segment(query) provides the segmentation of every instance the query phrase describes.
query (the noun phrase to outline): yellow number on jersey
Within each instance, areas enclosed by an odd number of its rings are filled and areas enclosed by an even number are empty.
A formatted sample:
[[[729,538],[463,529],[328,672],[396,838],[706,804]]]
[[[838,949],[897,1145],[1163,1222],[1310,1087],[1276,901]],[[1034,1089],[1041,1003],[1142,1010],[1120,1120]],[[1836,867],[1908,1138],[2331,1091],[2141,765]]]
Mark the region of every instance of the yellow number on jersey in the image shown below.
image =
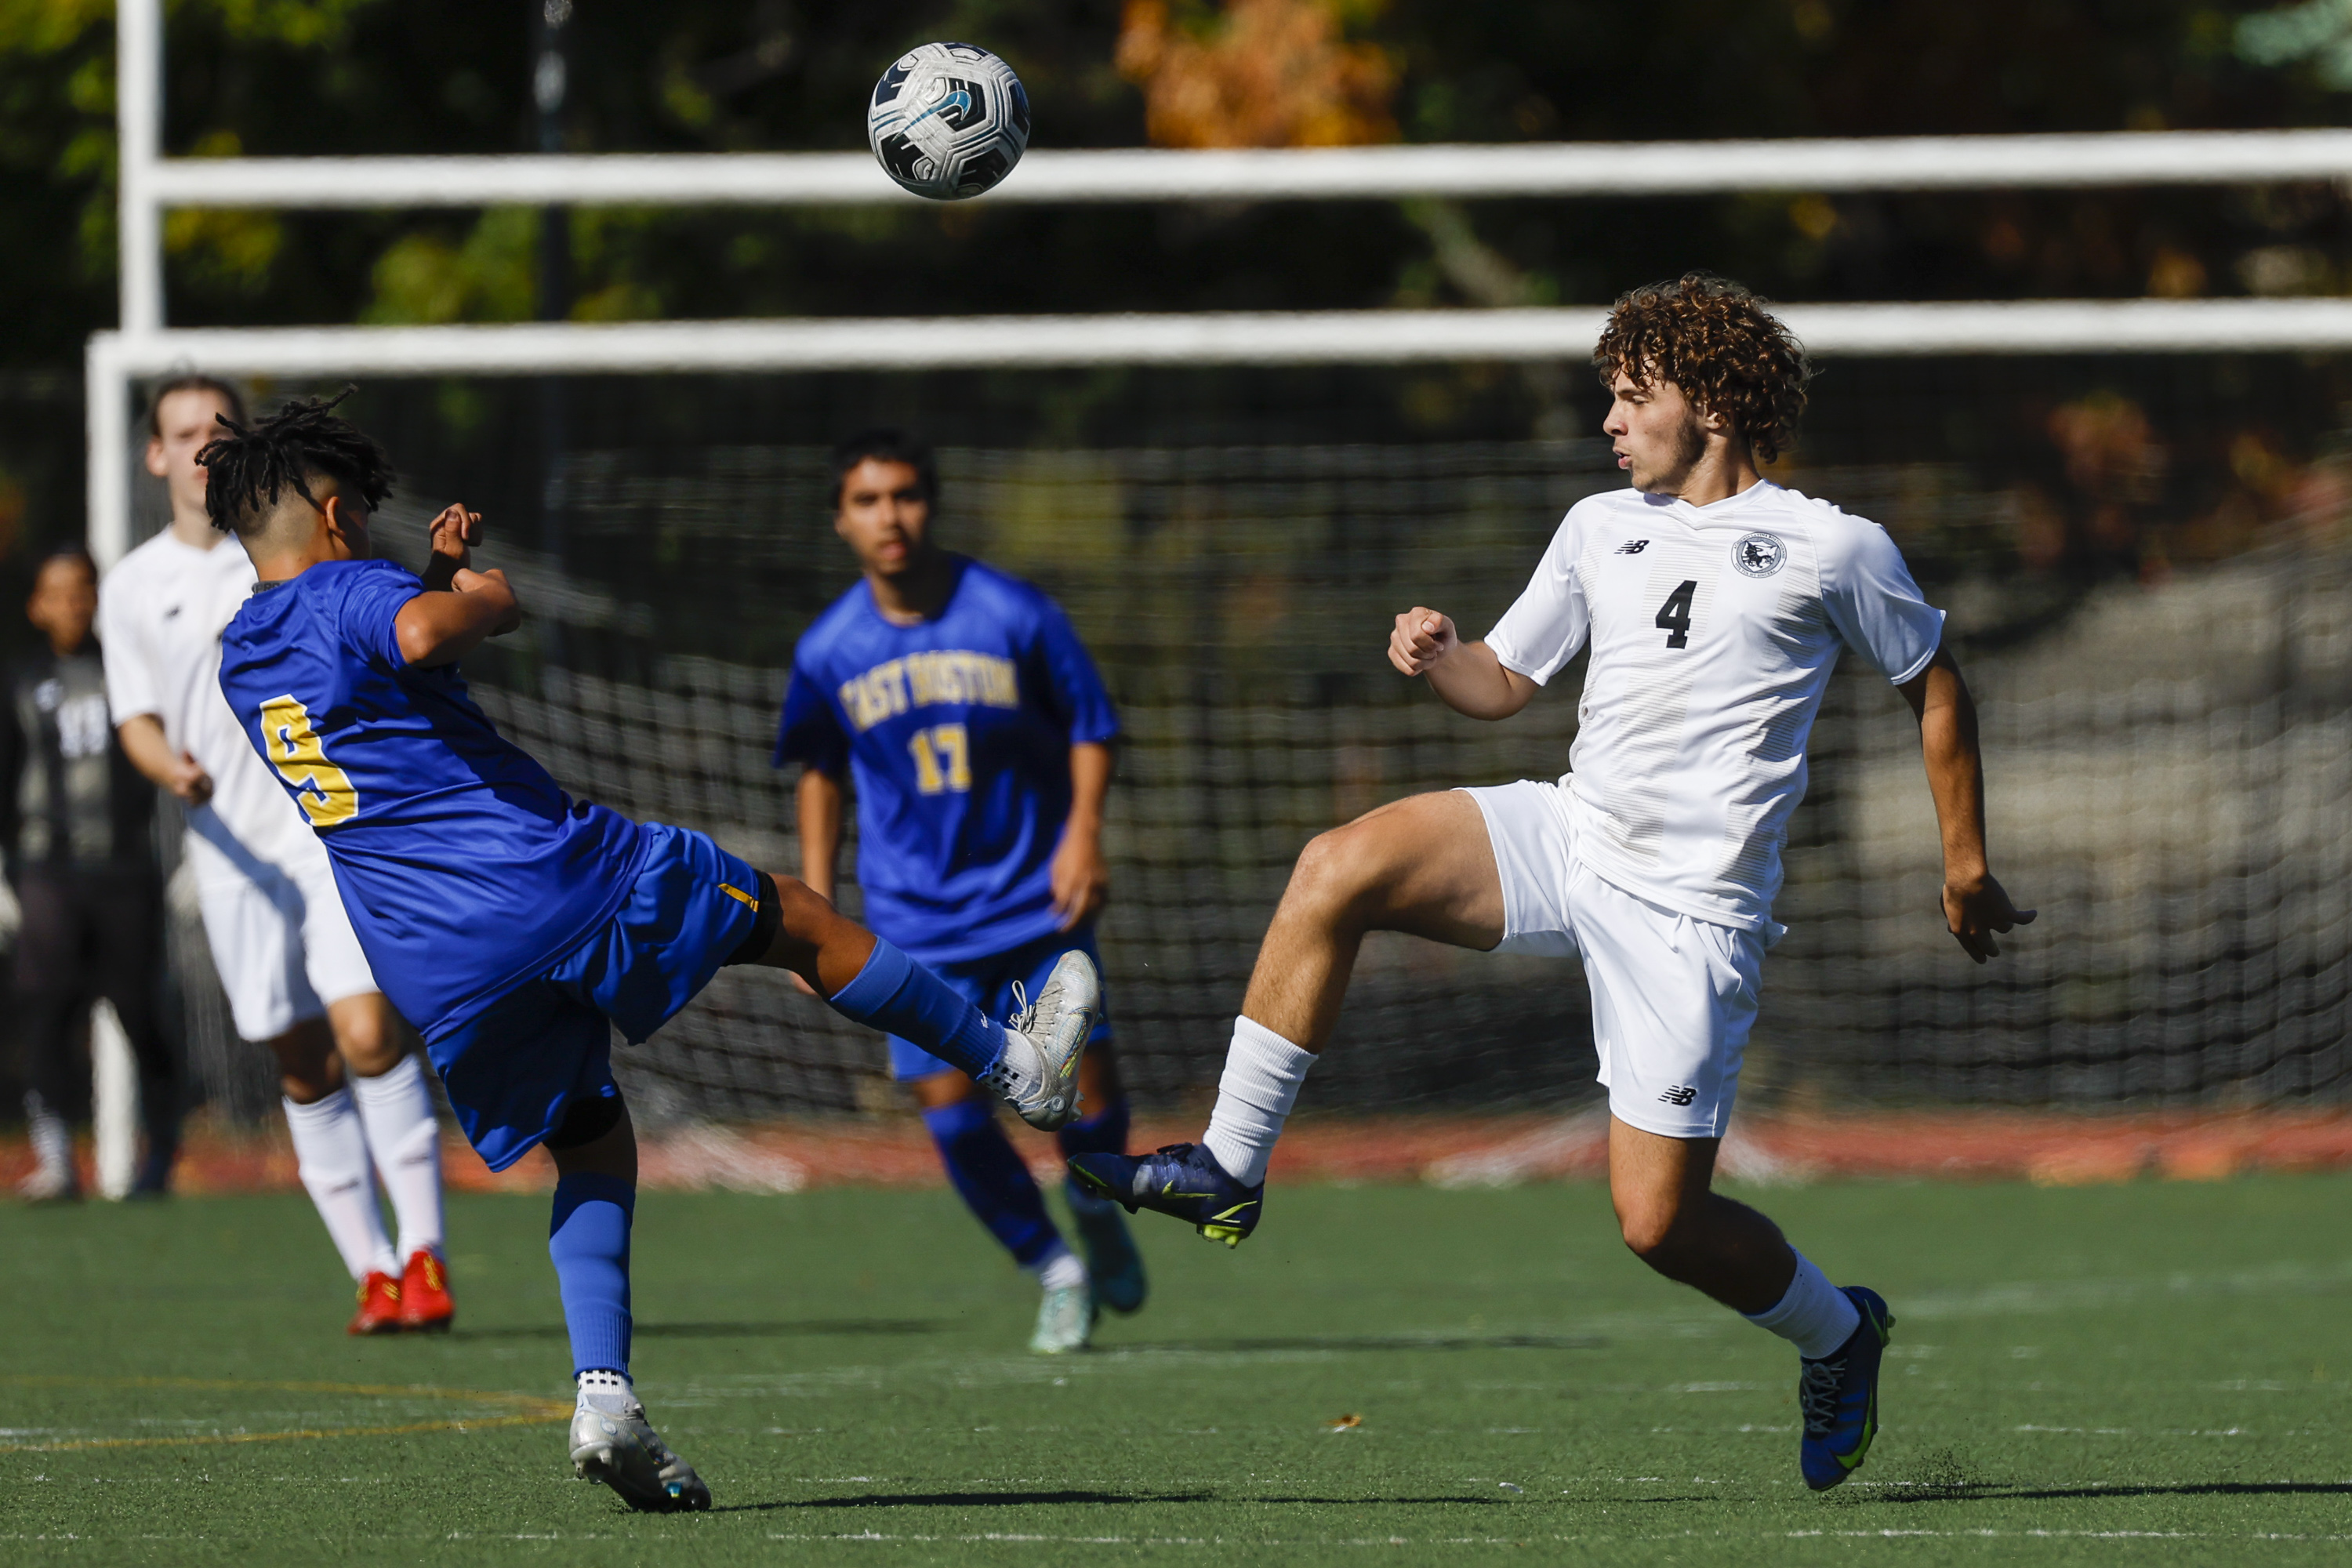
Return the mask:
[[[968,793],[971,785],[967,729],[961,723],[939,725],[914,732],[908,745],[917,765],[919,791],[926,795],[945,792]]]
[[[264,701],[260,710],[268,759],[295,792],[300,805],[313,827],[331,826],[349,820],[358,813],[356,792],[347,774],[326,759],[305,705],[289,695]]]

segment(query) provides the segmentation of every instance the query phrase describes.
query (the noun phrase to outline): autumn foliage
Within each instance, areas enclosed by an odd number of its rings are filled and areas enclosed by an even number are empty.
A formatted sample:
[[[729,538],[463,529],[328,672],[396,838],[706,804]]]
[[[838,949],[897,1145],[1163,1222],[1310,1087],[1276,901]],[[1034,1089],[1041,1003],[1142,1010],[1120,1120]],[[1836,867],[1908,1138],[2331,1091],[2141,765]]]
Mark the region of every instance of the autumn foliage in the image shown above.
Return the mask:
[[[1389,110],[1398,74],[1389,56],[1376,45],[1347,42],[1343,35],[1344,11],[1371,9],[1338,0],[1227,0],[1222,9],[1162,0],[1127,0],[1116,57],[1117,68],[1145,93],[1147,132],[1155,145],[1190,147],[1347,145],[1396,140],[1397,128]]]

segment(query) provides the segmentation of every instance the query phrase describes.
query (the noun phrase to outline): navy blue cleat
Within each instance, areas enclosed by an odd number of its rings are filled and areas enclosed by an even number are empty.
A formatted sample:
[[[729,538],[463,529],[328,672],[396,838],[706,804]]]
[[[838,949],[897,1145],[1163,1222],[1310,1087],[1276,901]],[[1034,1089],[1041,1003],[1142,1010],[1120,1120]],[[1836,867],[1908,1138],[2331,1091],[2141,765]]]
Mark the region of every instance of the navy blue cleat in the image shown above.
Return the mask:
[[[1079,1234],[1097,1303],[1124,1315],[1140,1310],[1148,1295],[1148,1283],[1142,1259],[1118,1204],[1095,1194],[1073,1176],[1066,1184],[1066,1193]]]
[[[1800,1466],[1807,1486],[1819,1492],[1843,1484],[1864,1462],[1878,1429],[1877,1396],[1881,1362],[1895,1321],[1883,1299],[1867,1288],[1849,1287],[1843,1291],[1856,1306],[1862,1319],[1853,1334],[1829,1357],[1801,1360],[1799,1401],[1804,1420]]]
[[[1203,1237],[1234,1246],[1252,1233],[1262,1213],[1264,1184],[1245,1187],[1228,1173],[1204,1146],[1180,1142],[1143,1157],[1088,1152],[1068,1160],[1071,1179],[1089,1194],[1118,1203],[1130,1214],[1145,1207],[1192,1224]]]

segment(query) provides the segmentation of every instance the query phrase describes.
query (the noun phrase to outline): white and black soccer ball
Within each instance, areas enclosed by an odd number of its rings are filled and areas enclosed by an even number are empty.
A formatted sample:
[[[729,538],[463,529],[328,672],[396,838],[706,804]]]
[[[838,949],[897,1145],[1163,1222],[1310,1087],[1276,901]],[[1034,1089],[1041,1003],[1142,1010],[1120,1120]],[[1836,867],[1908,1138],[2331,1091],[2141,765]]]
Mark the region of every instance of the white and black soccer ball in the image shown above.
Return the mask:
[[[969,44],[942,42],[922,45],[898,59],[877,82],[868,110],[869,142],[885,170],[903,189],[936,200],[961,200],[988,191],[1008,175],[1026,150],[1032,115],[1024,89],[1008,63],[988,50]]]

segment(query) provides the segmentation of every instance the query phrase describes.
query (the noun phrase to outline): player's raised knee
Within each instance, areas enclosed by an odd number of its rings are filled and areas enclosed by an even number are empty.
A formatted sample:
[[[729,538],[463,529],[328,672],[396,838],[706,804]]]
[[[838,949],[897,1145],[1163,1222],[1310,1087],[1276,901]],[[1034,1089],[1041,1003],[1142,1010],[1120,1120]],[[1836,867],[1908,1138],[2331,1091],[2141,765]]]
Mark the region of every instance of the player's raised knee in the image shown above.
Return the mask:
[[[1643,1261],[1655,1264],[1675,1246],[1681,1215],[1679,1205],[1670,1198],[1621,1203],[1617,1207],[1622,1237],[1629,1249]]]

